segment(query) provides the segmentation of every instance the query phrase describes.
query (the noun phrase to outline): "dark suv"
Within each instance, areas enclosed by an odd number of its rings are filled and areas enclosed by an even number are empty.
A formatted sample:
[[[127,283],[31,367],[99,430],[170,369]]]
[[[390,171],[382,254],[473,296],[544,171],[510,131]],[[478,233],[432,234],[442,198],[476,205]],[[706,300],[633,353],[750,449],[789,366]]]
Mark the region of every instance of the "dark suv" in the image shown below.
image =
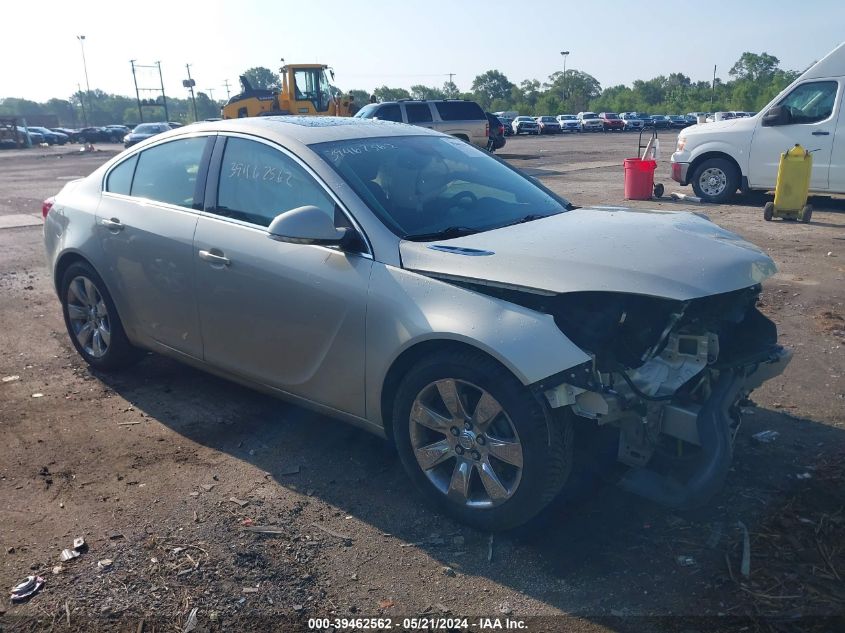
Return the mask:
[[[353,116],[357,118],[385,120],[421,126],[455,136],[482,148],[486,148],[488,144],[489,123],[484,111],[476,102],[466,100],[404,100],[371,104],[366,105]]]
[[[488,144],[487,149],[492,152],[505,146],[505,125],[496,116],[489,112],[485,112],[486,117],[489,125],[488,138]]]

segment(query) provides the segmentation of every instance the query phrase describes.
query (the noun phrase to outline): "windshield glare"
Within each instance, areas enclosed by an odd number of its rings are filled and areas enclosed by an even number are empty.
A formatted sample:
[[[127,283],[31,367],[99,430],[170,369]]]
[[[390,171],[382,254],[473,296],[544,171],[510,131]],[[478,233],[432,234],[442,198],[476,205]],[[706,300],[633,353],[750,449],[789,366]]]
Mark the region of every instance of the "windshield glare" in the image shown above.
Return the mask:
[[[479,232],[515,223],[529,216],[543,217],[566,211],[568,203],[493,157],[458,139],[426,136],[410,136],[351,140],[323,143],[312,146],[337,172],[388,228],[401,237],[409,239],[458,227],[462,233]]]

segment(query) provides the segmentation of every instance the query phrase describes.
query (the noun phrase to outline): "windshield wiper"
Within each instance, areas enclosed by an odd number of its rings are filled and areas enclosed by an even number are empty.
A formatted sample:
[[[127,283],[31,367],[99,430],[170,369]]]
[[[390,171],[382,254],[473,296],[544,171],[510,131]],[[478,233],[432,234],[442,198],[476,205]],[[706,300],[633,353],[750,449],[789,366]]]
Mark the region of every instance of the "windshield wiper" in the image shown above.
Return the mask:
[[[449,239],[477,233],[480,229],[463,226],[450,226],[438,231],[427,233],[405,235],[404,239],[412,241],[424,241],[442,239]]]

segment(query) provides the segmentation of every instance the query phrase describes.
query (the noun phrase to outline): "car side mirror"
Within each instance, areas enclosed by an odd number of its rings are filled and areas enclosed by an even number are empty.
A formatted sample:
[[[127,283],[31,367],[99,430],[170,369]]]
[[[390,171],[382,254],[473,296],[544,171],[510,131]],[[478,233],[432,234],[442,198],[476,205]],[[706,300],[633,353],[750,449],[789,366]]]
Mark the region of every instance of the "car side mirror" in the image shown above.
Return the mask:
[[[346,227],[337,228],[333,220],[321,209],[312,205],[306,205],[286,211],[276,216],[270,224],[268,230],[270,238],[282,242],[328,246],[333,245],[343,247],[355,239],[355,231]]]
[[[777,126],[789,124],[791,119],[789,111],[786,107],[778,105],[771,108],[766,112],[762,119],[762,126]]]

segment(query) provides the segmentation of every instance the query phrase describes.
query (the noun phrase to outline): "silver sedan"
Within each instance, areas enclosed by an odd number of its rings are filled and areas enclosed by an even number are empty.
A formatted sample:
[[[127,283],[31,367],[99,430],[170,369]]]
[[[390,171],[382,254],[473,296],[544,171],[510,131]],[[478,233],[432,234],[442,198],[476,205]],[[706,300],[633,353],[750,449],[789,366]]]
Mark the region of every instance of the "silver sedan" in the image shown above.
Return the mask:
[[[494,157],[455,138],[418,127],[356,119],[269,117],[199,124],[159,135],[122,153],[85,178],[70,183],[45,206],[45,246],[72,345],[91,366],[107,372],[135,363],[148,349],[339,418],[394,441],[405,468],[425,498],[454,517],[487,530],[508,529],[533,519],[565,486],[573,461],[575,426],[590,434],[602,425],[618,434],[618,460],[627,468],[619,483],[627,490],[676,507],[703,503],[717,492],[729,468],[741,401],[759,383],[782,370],[790,354],[777,344],[776,327],[754,307],[762,281],[776,270],[764,252],[697,215],[606,207],[578,208]]]

